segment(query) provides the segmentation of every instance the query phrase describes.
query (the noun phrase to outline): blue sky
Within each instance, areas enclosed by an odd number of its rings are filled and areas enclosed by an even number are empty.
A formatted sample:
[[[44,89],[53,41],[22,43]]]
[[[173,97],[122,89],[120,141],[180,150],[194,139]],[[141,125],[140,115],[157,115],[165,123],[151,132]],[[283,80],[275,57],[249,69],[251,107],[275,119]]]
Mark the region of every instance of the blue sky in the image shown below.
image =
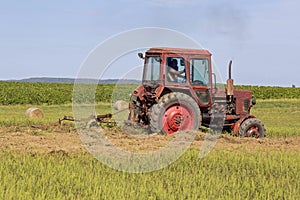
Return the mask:
[[[292,0],[269,0],[265,1],[227,0],[150,0],[146,1],[136,0],[85,1],[81,0],[30,0],[22,1],[12,0],[2,1],[0,5],[0,65],[1,69],[0,80],[29,78],[30,77],[76,77],[82,63],[92,49],[112,35],[135,28],[152,27],[158,27],[172,29],[183,33],[193,38],[205,48],[210,50],[225,81],[227,77],[227,65],[229,60],[233,58],[233,77],[236,84],[265,85],[289,86],[293,85],[300,86],[299,72],[300,62],[298,54],[300,47],[300,30],[299,26],[300,12],[300,1]],[[109,74],[105,78],[119,78],[118,72]]]

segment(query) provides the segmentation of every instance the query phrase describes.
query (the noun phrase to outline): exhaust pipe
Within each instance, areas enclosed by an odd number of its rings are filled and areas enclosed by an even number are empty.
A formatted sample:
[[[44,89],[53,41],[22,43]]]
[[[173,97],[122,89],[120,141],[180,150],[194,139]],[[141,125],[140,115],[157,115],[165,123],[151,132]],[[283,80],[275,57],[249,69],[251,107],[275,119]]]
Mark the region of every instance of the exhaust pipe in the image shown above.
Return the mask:
[[[229,77],[227,81],[227,96],[231,96],[232,98],[233,94],[234,87],[233,82],[234,82],[232,78],[231,80],[231,70],[232,60],[230,60],[229,65]]]

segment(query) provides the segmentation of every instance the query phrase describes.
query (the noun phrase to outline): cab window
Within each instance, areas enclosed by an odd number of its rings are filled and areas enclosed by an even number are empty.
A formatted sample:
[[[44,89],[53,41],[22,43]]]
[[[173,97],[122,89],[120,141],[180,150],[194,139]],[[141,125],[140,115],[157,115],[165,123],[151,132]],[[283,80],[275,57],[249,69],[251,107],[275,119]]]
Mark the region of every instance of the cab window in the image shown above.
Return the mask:
[[[166,63],[167,63],[166,69],[166,73],[167,81],[171,83],[186,83],[186,75],[185,66],[185,62],[184,58],[180,57],[167,57]]]
[[[194,59],[190,59],[190,70],[191,68],[190,80],[192,85],[205,85],[205,86],[209,85],[210,78],[209,77],[209,63],[208,59],[192,58]]]

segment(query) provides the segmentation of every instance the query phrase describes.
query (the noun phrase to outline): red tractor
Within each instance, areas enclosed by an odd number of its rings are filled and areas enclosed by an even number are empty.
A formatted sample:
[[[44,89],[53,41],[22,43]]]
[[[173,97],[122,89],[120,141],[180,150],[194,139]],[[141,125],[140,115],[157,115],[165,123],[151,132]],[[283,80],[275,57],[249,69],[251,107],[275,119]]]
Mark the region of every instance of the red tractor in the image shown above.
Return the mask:
[[[231,78],[231,60],[229,64],[229,78],[227,81],[227,88],[221,89],[216,87],[222,85],[217,83],[216,76],[212,71],[212,63],[211,54],[208,50],[175,48],[151,48],[145,52],[145,56],[142,52],[138,54],[140,58],[144,59],[144,66],[142,84],[134,90],[131,97],[129,118],[130,122],[135,125],[140,125],[146,128],[151,132],[167,134],[171,134],[180,130],[197,130],[202,126],[214,129],[221,125],[221,129],[229,131],[236,135],[244,137],[265,137],[265,131],[263,123],[254,116],[250,114],[250,108],[257,103],[252,97],[252,91],[233,89],[233,81]]]

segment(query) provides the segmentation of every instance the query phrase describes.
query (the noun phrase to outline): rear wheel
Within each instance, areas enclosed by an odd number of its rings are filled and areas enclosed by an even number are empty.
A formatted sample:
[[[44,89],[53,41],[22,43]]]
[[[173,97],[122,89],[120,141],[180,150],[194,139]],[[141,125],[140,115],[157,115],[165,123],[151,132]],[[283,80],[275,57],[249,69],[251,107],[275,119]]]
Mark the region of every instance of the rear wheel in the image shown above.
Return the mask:
[[[152,106],[150,113],[150,131],[158,133],[171,134],[180,130],[198,130],[201,123],[201,115],[200,110],[197,104],[194,99],[187,95],[182,93],[173,92],[165,95],[160,99],[158,103]]]
[[[265,130],[264,125],[259,119],[255,118],[248,118],[250,119],[246,119],[241,125],[239,129],[239,135],[242,137],[250,137],[261,138],[265,137]]]

